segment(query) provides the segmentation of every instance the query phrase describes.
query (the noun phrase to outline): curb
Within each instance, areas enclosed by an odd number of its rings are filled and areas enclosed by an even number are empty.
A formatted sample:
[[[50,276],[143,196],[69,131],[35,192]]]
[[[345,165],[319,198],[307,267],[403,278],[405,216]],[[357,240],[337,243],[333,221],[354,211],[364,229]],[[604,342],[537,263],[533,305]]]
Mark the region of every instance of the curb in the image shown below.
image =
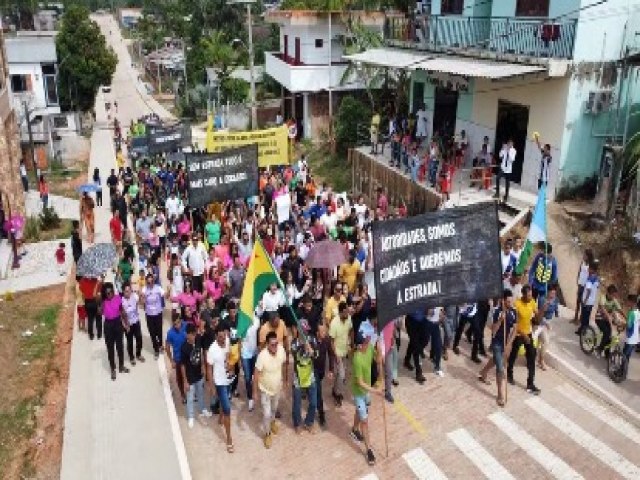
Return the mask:
[[[608,405],[617,409],[622,412],[638,427],[640,427],[640,413],[629,407],[619,400],[613,395],[592,381],[584,374],[574,367],[568,362],[550,350],[547,354],[547,364],[559,373],[580,386],[582,388],[595,396]]]

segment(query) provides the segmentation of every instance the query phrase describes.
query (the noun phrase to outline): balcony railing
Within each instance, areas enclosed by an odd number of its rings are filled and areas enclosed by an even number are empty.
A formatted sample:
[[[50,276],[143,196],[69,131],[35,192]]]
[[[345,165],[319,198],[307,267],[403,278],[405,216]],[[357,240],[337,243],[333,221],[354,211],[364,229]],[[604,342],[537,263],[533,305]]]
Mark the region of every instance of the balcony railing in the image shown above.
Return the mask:
[[[428,50],[441,51],[460,49],[491,52],[497,55],[515,55],[542,58],[558,58],[571,59],[573,54],[577,20],[555,21],[551,19],[540,19],[504,17],[485,17],[437,15],[410,17],[388,16],[385,21],[384,33],[385,39],[388,43]]]

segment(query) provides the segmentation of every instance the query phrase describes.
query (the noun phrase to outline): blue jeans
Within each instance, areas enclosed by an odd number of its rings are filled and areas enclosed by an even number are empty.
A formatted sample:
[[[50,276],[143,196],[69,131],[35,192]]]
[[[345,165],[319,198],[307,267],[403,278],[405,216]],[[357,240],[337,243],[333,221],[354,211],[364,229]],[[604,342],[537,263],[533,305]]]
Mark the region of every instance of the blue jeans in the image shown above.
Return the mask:
[[[301,414],[302,394],[302,390],[306,390],[307,396],[309,403],[304,423],[308,427],[312,426],[315,420],[315,415],[317,407],[317,395],[316,382],[314,381],[306,388],[299,388],[293,387],[293,393],[292,416],[294,427],[299,427],[302,421]]]
[[[229,417],[231,410],[231,406],[230,397],[229,393],[230,389],[229,385],[217,385],[215,386],[221,413]]]
[[[491,348],[496,369],[496,373],[501,376],[505,375],[504,374],[504,349],[502,344],[498,343],[492,343]]]
[[[253,393],[252,383],[252,379],[255,367],[257,356],[254,356],[250,358],[241,358],[242,369],[244,373],[245,386],[247,397],[251,401]]]
[[[194,418],[194,396],[197,397],[198,407],[199,412],[205,411],[204,392],[204,377],[197,382],[193,384],[190,384],[187,393],[187,403],[186,407],[187,413],[187,418]]]

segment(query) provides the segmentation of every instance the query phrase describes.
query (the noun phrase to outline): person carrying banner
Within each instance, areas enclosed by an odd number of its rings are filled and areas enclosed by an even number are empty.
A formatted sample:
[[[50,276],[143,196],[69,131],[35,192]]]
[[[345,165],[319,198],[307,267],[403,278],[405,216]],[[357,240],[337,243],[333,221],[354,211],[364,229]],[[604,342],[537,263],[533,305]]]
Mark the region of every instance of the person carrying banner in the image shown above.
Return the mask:
[[[495,365],[496,369],[496,374],[497,394],[496,401],[499,406],[503,407],[506,402],[506,386],[504,372],[504,366],[505,356],[508,356],[516,333],[515,327],[517,315],[513,305],[513,295],[510,289],[505,289],[499,307],[494,311],[491,329],[492,334],[491,347],[493,355],[481,370],[478,376],[479,380],[488,385],[487,375],[490,369]]]

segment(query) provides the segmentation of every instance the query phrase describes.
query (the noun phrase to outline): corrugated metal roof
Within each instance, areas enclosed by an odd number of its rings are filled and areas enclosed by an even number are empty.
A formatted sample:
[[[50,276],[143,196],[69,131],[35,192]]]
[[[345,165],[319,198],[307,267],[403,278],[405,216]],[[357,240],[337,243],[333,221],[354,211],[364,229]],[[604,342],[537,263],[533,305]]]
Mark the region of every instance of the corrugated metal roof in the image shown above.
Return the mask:
[[[342,56],[344,58],[353,62],[360,62],[376,66],[385,67],[405,69],[411,67],[417,63],[428,59],[429,57],[423,53],[419,52],[413,52],[408,50],[381,48],[374,48],[361,53]]]
[[[433,72],[440,72],[470,77],[494,79],[499,79],[545,71],[546,68],[539,66],[497,62],[492,62],[467,58],[453,57],[435,57],[416,64],[411,67],[412,70],[423,70]]]
[[[5,38],[5,43],[7,58],[7,63],[57,63],[57,57],[54,36],[40,36],[38,37],[14,37]]]
[[[398,49],[379,48],[352,55],[344,55],[345,59],[355,62],[360,62],[376,66],[403,69],[415,70],[419,69],[434,72],[440,72],[471,77],[497,79],[545,71],[546,67],[513,63],[495,62],[464,57],[444,56],[438,56],[421,52]]]

